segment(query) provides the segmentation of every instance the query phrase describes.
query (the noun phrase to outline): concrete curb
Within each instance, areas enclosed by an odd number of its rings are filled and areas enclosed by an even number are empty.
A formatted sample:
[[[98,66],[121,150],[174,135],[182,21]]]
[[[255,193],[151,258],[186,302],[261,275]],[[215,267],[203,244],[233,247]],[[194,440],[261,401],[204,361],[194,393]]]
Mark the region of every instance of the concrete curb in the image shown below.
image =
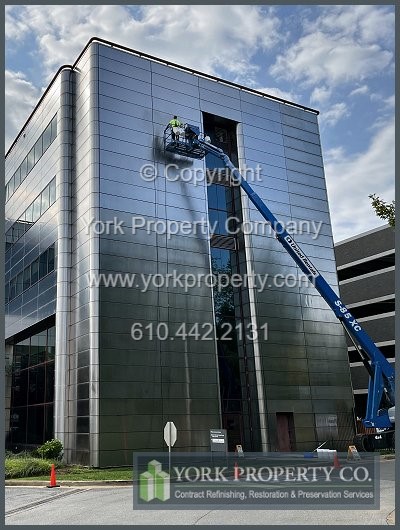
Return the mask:
[[[65,487],[90,486],[132,486],[133,483],[132,480],[92,480],[84,481],[72,480],[61,480],[57,481],[57,485]],[[41,486],[46,487],[49,483],[49,481],[37,480],[23,480],[11,479],[9,480],[5,480],[5,486]]]

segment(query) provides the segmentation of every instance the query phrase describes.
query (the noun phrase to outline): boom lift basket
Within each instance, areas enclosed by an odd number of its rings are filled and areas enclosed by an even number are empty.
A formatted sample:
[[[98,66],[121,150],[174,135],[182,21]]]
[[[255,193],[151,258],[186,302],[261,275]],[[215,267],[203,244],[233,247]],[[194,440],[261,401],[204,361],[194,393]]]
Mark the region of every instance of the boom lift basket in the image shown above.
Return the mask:
[[[198,137],[200,131],[198,127],[187,124],[180,128],[179,129],[179,140],[177,141],[173,139],[173,130],[169,124],[164,131],[164,147],[165,151],[173,152],[182,156],[198,159],[202,159],[206,154],[205,149],[198,145],[193,143],[193,139]]]

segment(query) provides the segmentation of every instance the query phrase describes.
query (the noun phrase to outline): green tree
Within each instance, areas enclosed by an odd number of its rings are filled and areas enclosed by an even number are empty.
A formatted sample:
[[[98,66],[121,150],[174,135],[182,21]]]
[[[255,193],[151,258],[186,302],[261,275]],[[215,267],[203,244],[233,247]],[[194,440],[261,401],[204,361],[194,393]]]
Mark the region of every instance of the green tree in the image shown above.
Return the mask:
[[[391,227],[395,227],[395,199],[391,203],[387,203],[381,199],[375,194],[368,195],[371,200],[372,207],[373,207],[377,216],[382,219],[387,221]]]

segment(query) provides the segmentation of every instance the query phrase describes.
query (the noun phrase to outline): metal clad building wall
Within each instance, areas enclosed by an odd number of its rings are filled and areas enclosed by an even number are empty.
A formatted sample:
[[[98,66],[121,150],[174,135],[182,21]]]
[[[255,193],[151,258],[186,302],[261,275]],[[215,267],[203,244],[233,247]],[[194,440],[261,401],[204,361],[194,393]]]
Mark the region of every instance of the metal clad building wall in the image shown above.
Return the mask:
[[[315,414],[337,415],[338,432],[334,436],[343,440],[352,428],[352,395],[344,337],[342,329],[325,302],[311,285],[276,287],[271,277],[264,291],[255,293],[258,326],[268,323],[268,341],[260,341],[268,420],[269,447],[273,449],[278,446],[276,412],[294,412],[296,448],[301,451],[320,439],[315,422]],[[322,222],[320,236],[314,239],[312,233],[294,235],[295,239],[334,289],[338,291],[333,245],[316,116],[311,113],[242,92],[243,152],[241,163],[251,167],[261,164],[262,182],[255,182],[253,187],[275,215],[285,223],[304,221]],[[251,235],[252,264],[255,272],[262,275],[291,275],[295,278],[300,272],[274,236]],[[262,216],[250,205],[248,214],[251,221],[262,222]]]
[[[164,128],[175,113],[181,120],[196,123],[201,123],[198,80],[195,76],[106,47],[100,46],[99,102],[100,108],[100,214],[104,221],[115,218],[124,221],[124,234],[101,234],[100,239],[100,268],[102,273],[143,274],[193,273],[208,274],[210,270],[209,245],[207,235],[167,235],[141,229],[132,235],[132,217],[143,216],[146,221],[162,220],[200,222],[207,218],[206,186],[204,180],[198,185],[172,180],[177,170],[169,168],[170,181],[164,177],[168,165],[176,161],[172,158],[165,158],[162,142]],[[136,288],[100,288],[100,465],[130,464],[132,450],[163,449],[163,427],[166,421],[173,420],[178,428],[178,438],[175,447],[182,450],[209,450],[209,429],[219,427],[219,397],[217,368],[214,341],[176,340],[151,340],[144,326],[166,323],[172,335],[183,324],[214,322],[211,288],[192,289],[187,293],[180,287],[150,287],[146,293]],[[140,168],[146,164],[156,165],[158,177],[155,181],[145,181],[140,174]],[[133,323],[141,324],[145,335],[142,340],[134,341],[130,334]],[[186,167],[204,171],[203,161],[188,161]]]
[[[89,284],[89,273],[98,274],[99,262],[98,235],[88,228],[91,219],[98,219],[99,194],[98,189],[98,162],[99,158],[97,117],[98,113],[98,45],[92,43],[77,65],[75,76],[74,127],[75,134],[72,158],[72,220],[71,313],[70,344],[70,367],[69,411],[70,457],[72,461],[93,465],[99,465],[98,450],[98,405],[99,401],[98,378],[98,329],[99,312],[98,307],[99,289]]]

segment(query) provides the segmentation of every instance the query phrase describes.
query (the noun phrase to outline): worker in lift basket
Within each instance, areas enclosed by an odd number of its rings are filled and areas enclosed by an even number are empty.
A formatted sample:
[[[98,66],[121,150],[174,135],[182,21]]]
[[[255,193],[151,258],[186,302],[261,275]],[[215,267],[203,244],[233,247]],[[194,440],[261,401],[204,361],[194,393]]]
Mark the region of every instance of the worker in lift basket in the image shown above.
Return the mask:
[[[172,139],[173,141],[178,143],[179,141],[179,136],[182,125],[180,121],[178,120],[177,116],[174,116],[172,120],[170,120],[169,125],[171,127],[172,133]]]

